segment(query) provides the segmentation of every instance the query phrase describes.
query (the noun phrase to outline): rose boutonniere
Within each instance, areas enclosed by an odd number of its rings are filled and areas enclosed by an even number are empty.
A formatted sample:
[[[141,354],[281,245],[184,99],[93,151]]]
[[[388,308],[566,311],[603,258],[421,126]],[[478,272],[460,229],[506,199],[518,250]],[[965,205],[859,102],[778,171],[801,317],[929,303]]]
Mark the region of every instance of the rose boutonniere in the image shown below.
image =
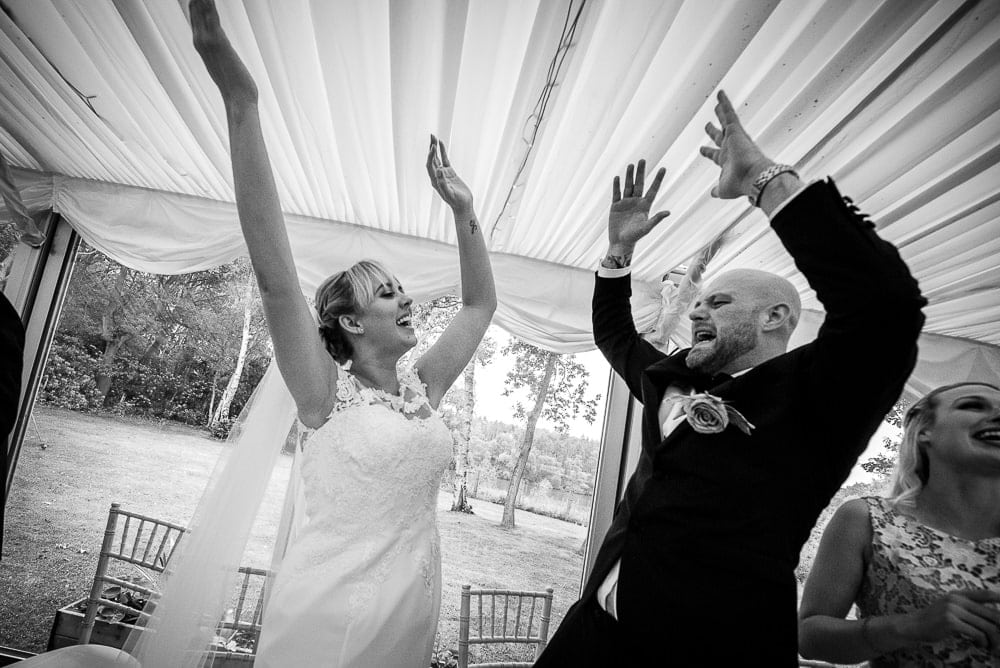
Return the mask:
[[[693,393],[686,396],[679,396],[677,400],[681,402],[681,408],[686,417],[687,421],[696,432],[706,434],[722,433],[731,423],[749,436],[754,427],[737,409],[727,404],[720,398],[707,393]]]

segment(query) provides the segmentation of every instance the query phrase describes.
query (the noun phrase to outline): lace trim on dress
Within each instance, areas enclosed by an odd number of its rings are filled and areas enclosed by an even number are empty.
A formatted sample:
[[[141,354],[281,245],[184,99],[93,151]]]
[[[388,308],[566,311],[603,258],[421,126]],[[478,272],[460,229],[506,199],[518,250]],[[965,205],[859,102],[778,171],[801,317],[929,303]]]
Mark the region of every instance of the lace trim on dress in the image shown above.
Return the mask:
[[[432,411],[426,395],[426,385],[420,379],[413,367],[406,367],[399,374],[400,393],[394,395],[380,389],[365,386],[346,368],[340,365],[337,382],[336,400],[332,413],[354,406],[380,403],[388,406],[398,412],[408,415],[415,415],[425,406]]]
[[[355,406],[365,406],[373,404],[381,404],[405,415],[426,418],[437,413],[429,403],[426,385],[419,377],[414,367],[408,366],[399,371],[399,395],[393,395],[383,390],[364,386],[350,370],[350,360],[345,366],[335,362],[338,366],[336,400],[330,415]],[[302,450],[307,439],[316,429],[307,426],[296,417],[298,428],[298,449]]]

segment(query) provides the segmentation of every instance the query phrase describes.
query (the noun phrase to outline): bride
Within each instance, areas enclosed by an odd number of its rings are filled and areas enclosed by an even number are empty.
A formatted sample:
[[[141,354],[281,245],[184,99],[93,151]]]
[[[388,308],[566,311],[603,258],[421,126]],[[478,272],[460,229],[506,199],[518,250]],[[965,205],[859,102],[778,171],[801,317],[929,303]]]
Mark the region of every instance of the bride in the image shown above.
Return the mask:
[[[432,136],[426,166],[433,187],[452,210],[458,235],[463,307],[440,338],[412,367],[397,373],[397,361],[417,343],[411,321],[411,302],[399,280],[379,263],[365,260],[328,278],[315,293],[320,335],[301,293],[259,121],[256,85],[223,31],[212,0],[191,0],[190,9],[195,46],[222,95],[227,115],[238,215],[258,283],[279,369],[296,404],[299,420],[310,432],[301,455],[307,523],[290,545],[272,587],[257,648],[256,667],[333,666],[427,667],[430,661],[440,603],[440,561],[435,516],[439,481],[451,458],[451,436],[436,410],[442,397],[472,357],[491,320],[497,302],[489,259],[473,206],[472,193],[451,167],[444,144]]]

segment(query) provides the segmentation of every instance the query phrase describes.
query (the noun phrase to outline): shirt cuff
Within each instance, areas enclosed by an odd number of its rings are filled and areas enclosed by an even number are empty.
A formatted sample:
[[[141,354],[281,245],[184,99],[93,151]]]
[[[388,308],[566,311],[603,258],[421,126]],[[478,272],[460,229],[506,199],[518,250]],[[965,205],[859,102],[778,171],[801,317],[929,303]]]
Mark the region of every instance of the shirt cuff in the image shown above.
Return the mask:
[[[780,211],[806,189],[816,183],[823,180],[821,179],[815,179],[803,185],[790,196],[783,201],[771,211],[768,218],[772,219],[777,216]]]
[[[604,278],[618,278],[630,275],[631,271],[631,267],[613,268],[608,268],[603,266],[599,266],[597,272],[597,276]]]

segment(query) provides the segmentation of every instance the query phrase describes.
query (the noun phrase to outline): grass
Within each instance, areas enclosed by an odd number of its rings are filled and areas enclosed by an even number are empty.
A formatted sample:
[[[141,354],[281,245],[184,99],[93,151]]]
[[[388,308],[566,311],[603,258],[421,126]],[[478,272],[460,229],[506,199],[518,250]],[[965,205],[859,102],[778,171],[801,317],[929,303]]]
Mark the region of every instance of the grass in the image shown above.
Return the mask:
[[[569,501],[552,497],[545,494],[526,494],[523,488],[518,494],[516,507],[537,515],[542,515],[584,526],[589,519],[590,511],[590,497],[587,497],[587,504],[580,503],[576,498]],[[477,498],[502,505],[507,493],[507,486],[497,487],[498,486],[479,484],[476,490]]]
[[[499,527],[503,506],[474,499],[470,499],[475,515],[448,512],[451,500],[450,494],[441,494],[438,519],[442,546],[442,606],[438,630],[442,648],[455,649],[457,644],[461,584],[468,584],[477,587],[543,591],[549,585],[554,589],[553,618],[550,624],[550,633],[555,630],[568,608],[578,598],[584,558],[577,551],[586,536],[586,527],[519,510],[515,514],[516,526],[510,531]],[[480,660],[530,660],[531,656],[508,647],[503,654],[481,646],[473,648],[473,658]]]
[[[0,645],[43,652],[56,609],[86,595],[92,580],[109,505],[114,501],[133,511],[184,524],[190,519],[203,488],[225,446],[199,430],[177,424],[136,421],[42,407],[35,409],[36,425],[30,425],[7,506],[0,576]],[[577,551],[586,536],[586,527],[518,510],[514,530],[500,529],[501,506],[473,499],[474,515],[449,512],[450,492],[441,491],[438,517],[442,548],[442,607],[438,631],[441,648],[456,649],[461,585],[519,589],[555,588],[551,632],[577,597],[584,559]],[[267,567],[291,459],[282,456],[250,540],[244,564]],[[525,656],[522,650],[481,651],[479,659],[512,660]]]

